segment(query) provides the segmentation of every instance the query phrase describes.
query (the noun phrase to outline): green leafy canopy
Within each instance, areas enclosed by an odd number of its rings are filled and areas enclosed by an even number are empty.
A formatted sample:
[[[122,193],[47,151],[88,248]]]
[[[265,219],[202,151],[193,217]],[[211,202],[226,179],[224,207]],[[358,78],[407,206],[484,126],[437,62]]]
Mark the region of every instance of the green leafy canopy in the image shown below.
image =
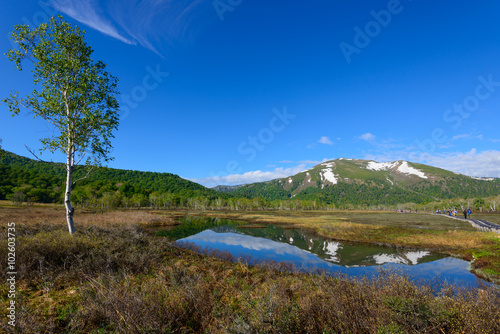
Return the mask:
[[[60,151],[66,154],[71,154],[75,164],[84,161],[88,164],[99,164],[110,159],[112,131],[117,129],[119,123],[117,95],[117,78],[105,71],[106,65],[100,61],[93,61],[91,57],[93,50],[86,44],[83,31],[76,26],[72,26],[59,16],[51,18],[49,22],[32,29],[27,25],[16,25],[10,37],[20,47],[16,50],[10,49],[5,55],[14,62],[18,70],[22,70],[23,60],[30,60],[33,64],[33,73],[35,88],[28,96],[20,97],[18,92],[13,92],[10,97],[2,101],[7,104],[12,115],[18,115],[21,106],[33,112],[35,117],[40,117],[53,125],[56,130],[51,137],[41,139],[43,147],[40,151],[47,150],[51,152]]]

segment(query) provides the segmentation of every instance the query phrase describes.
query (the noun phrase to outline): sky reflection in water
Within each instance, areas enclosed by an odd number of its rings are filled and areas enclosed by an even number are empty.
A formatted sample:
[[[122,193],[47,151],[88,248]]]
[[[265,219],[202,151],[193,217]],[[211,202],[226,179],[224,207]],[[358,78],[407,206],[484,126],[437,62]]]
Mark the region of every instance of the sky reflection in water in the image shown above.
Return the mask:
[[[284,230],[279,233],[270,233],[275,240],[243,234],[237,230],[230,232],[232,228],[225,228],[224,232],[218,233],[211,229],[206,230],[194,235],[178,240],[182,242],[190,242],[202,248],[210,248],[228,252],[237,257],[251,257],[259,261],[271,260],[278,262],[291,262],[298,268],[309,271],[318,269],[333,273],[340,273],[352,276],[367,276],[376,275],[380,268],[402,271],[409,275],[414,281],[429,280],[437,279],[442,282],[464,286],[478,286],[481,280],[467,270],[469,262],[424,251],[399,250],[394,248],[362,245],[350,245],[322,239],[316,236],[312,237],[305,232]],[[248,230],[249,233],[265,235],[265,229]],[[296,247],[293,243],[301,244],[302,248]],[[275,232],[281,230],[275,228]]]

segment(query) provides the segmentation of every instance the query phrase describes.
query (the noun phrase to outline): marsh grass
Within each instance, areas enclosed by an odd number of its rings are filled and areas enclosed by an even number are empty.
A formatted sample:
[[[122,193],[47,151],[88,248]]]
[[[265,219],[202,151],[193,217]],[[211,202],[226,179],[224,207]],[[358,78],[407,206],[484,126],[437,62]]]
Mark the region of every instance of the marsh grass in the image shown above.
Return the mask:
[[[500,235],[491,232],[487,233],[476,230],[467,222],[427,213],[402,213],[379,211],[340,211],[287,211],[241,212],[203,212],[191,213],[198,216],[221,217],[246,221],[252,224],[274,224],[284,228],[294,228],[310,230],[324,237],[340,241],[367,243],[415,249],[425,249],[460,257],[469,261],[473,260],[472,267],[475,274],[487,280],[500,283]]]
[[[495,211],[497,212],[473,212],[471,216],[472,219],[481,219],[486,220],[493,223],[500,225],[500,211]]]
[[[141,227],[141,221],[156,221],[148,215],[96,214],[82,220],[75,236],[69,237],[64,223],[57,222],[56,212],[32,212],[28,222],[14,221],[23,233],[18,239],[18,316],[17,333],[312,333],[500,333],[500,293],[492,288],[467,290],[443,284],[421,285],[413,283],[405,276],[397,272],[383,271],[374,279],[305,274],[289,266],[273,263],[266,263],[250,266],[226,253],[206,250],[205,254],[194,246],[191,250],[175,247],[164,238],[145,233]],[[0,285],[0,313],[3,329],[7,330],[5,312],[8,301],[6,283]],[[25,214],[0,210],[2,222],[8,216],[10,222],[17,218],[28,219]],[[5,268],[6,250],[3,239],[0,248],[0,265]],[[1,272],[1,281],[5,282],[5,272]],[[52,216],[56,223],[50,222]]]

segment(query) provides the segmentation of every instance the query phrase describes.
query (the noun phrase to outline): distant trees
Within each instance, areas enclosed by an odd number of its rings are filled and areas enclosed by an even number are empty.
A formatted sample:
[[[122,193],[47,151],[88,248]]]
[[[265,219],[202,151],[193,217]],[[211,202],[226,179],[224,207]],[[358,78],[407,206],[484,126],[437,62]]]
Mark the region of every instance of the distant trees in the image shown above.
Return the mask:
[[[14,62],[17,69],[22,70],[22,62],[29,59],[33,64],[34,82],[37,86],[30,95],[21,98],[17,92],[11,94],[10,98],[3,100],[13,115],[18,115],[21,107],[30,110],[36,117],[40,117],[53,126],[55,131],[52,137],[41,139],[42,147],[41,151],[47,150],[51,152],[60,151],[66,155],[66,188],[64,194],[64,200],[69,233],[73,234],[75,230],[73,218],[74,210],[71,204],[71,192],[77,180],[73,180],[73,173],[82,162],[88,167],[98,165],[111,159],[110,155],[112,132],[118,125],[118,103],[115,96],[119,93],[116,91],[117,79],[107,72],[105,64],[100,61],[95,61],[90,57],[93,51],[84,41],[84,32],[66,22],[60,16],[56,18],[52,17],[49,22],[32,29],[27,25],[16,25],[11,35],[14,42],[19,46],[18,50],[12,49],[5,55]]]
[[[485,202],[485,200],[483,198],[477,198],[475,199],[473,204],[475,208],[480,210],[481,212],[484,206]]]
[[[342,191],[336,194],[333,187],[326,187],[326,195],[313,189],[300,196],[281,199],[269,199],[261,196],[247,197],[213,191],[172,174],[144,172],[100,168],[78,185],[72,192],[72,201],[77,207],[102,210],[116,208],[139,209],[143,208],[166,209],[220,210],[256,211],[261,210],[320,210],[349,209],[376,210],[410,210],[429,211],[470,208],[475,209],[474,198],[484,199],[483,210],[498,210],[500,199],[499,195],[448,199],[440,201],[428,201],[408,200],[403,191],[397,189],[392,193],[386,193],[386,201],[379,196],[383,195],[383,189],[371,189],[362,187],[357,190],[344,185],[337,188]],[[64,203],[64,188],[65,180],[60,172],[63,164],[41,162],[18,156],[6,151],[4,157],[0,159],[0,199],[12,199],[16,204],[40,202],[47,203]],[[495,183],[491,182],[492,192]],[[495,193],[500,193],[500,188]]]

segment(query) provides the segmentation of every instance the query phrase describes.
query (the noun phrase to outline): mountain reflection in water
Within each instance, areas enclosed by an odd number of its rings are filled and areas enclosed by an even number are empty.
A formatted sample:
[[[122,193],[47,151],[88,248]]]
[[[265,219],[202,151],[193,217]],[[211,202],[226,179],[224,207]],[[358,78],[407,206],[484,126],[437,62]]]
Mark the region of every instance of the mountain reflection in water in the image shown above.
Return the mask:
[[[437,278],[448,283],[469,286],[477,286],[481,280],[468,271],[469,262],[424,250],[411,250],[363,244],[350,244],[324,239],[308,231],[284,229],[274,226],[268,226],[261,228],[246,228],[239,223],[227,221],[231,223],[217,221],[215,225],[200,232],[190,227],[196,233],[188,236],[179,229],[183,229],[182,225],[171,230],[172,235],[183,235],[177,241],[192,243],[202,248],[215,249],[228,252],[238,258],[246,258],[250,257],[255,261],[272,261],[293,263],[299,270],[312,271],[318,270],[330,273],[339,273],[351,276],[366,276],[377,275],[379,268],[399,270],[407,274],[414,280],[433,280]]]

